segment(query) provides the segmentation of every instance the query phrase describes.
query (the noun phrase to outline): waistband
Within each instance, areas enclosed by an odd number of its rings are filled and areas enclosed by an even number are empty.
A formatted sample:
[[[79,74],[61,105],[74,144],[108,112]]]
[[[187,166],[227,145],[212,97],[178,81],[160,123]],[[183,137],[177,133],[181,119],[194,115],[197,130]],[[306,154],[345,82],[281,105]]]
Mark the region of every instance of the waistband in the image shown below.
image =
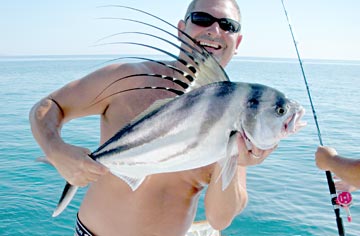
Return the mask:
[[[83,225],[83,224],[80,220],[78,215],[77,213],[76,224],[74,236],[94,236],[94,235],[91,231],[87,229],[85,225]]]

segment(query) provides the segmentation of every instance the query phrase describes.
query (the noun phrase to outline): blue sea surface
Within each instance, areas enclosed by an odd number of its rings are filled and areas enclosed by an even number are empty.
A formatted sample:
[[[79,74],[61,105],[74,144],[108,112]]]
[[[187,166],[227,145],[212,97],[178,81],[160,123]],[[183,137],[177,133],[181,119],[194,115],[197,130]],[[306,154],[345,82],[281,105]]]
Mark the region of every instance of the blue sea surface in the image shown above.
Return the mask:
[[[72,235],[76,214],[86,188],[80,190],[68,208],[57,218],[51,217],[64,185],[64,181],[54,168],[34,161],[36,157],[43,156],[42,151],[32,137],[28,119],[29,110],[40,99],[52,91],[95,70],[99,64],[111,58],[106,56],[77,56],[45,57],[0,57],[0,154],[1,158],[0,173],[0,235]],[[311,235],[326,236],[338,235],[333,208],[330,202],[330,197],[324,172],[317,169],[314,160],[314,153],[319,143],[318,136],[299,64],[296,60],[283,59],[235,57],[226,69],[232,81],[254,82],[265,84],[281,90],[291,98],[300,102],[308,110],[304,118],[309,124],[297,134],[282,141],[277,149],[260,165],[249,167],[247,186],[250,200],[247,207],[222,234],[228,236],[232,235],[243,236],[306,236]],[[359,104],[360,62],[348,61],[304,60],[304,66],[322,135],[324,144],[335,147],[340,154],[353,158],[360,158],[360,113]],[[62,134],[65,141],[95,150],[99,141],[99,118],[95,116],[72,121],[65,125]],[[353,222],[347,222],[345,210],[341,211],[346,235],[360,236],[360,191],[353,193],[354,203],[351,209]],[[201,199],[197,215],[198,220],[204,219],[203,197]]]

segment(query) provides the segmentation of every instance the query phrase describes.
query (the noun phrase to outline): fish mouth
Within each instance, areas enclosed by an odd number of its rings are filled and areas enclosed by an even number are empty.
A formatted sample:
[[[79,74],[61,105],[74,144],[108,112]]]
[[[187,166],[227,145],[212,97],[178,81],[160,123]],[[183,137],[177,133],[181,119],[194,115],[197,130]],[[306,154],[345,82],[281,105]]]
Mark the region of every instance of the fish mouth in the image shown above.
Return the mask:
[[[305,109],[301,108],[300,108],[298,112],[296,112],[286,120],[285,121],[283,125],[282,132],[282,137],[285,137],[291,134],[298,132],[299,130],[307,125],[307,122],[301,120],[305,113]]]

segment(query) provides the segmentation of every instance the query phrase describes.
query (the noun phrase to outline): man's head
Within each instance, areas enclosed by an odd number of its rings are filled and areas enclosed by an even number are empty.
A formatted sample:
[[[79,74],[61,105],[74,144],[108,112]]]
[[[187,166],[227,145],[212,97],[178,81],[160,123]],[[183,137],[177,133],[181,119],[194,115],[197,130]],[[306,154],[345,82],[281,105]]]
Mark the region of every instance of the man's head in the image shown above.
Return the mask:
[[[195,11],[196,7],[196,5],[198,2],[202,2],[199,0],[192,0],[187,9],[187,11],[184,17],[185,20],[186,18],[190,13]],[[237,0],[229,0],[229,2],[231,2],[233,6],[236,10],[237,12],[237,16],[236,20],[241,21],[241,16],[240,9],[236,1]],[[227,0],[225,0],[226,3]],[[219,1],[221,0],[216,0]]]
[[[239,8],[235,0],[193,0],[190,4],[184,19],[179,21],[178,25],[179,29],[184,31],[196,40],[198,44],[204,46],[218,61],[222,66],[226,66],[236,52],[242,38],[240,31],[238,32],[241,16]],[[199,22],[199,20],[206,20],[208,23]]]

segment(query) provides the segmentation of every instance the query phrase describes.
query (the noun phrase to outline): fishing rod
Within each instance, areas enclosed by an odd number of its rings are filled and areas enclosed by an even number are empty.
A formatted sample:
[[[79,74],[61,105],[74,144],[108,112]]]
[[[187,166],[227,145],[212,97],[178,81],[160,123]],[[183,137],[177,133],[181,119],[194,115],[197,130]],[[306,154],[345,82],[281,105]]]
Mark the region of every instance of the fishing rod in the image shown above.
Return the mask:
[[[306,88],[308,96],[312,110],[314,120],[316,125],[319,141],[321,146],[323,146],[323,144],[319,125],[317,119],[317,117],[315,109],[312,100],[309,87],[304,70],[302,62],[297,45],[297,42],[294,35],[292,26],[290,22],[289,16],[284,3],[284,0],[281,0],[286,17],[289,26],[293,41],[296,51],[298,60],[299,62]],[[336,218],[336,220],[339,236],[345,236],[344,228],[341,216],[340,215],[340,208],[338,202],[335,185],[330,171],[325,171],[326,175],[329,189],[331,198],[331,202],[333,206],[334,211]]]

